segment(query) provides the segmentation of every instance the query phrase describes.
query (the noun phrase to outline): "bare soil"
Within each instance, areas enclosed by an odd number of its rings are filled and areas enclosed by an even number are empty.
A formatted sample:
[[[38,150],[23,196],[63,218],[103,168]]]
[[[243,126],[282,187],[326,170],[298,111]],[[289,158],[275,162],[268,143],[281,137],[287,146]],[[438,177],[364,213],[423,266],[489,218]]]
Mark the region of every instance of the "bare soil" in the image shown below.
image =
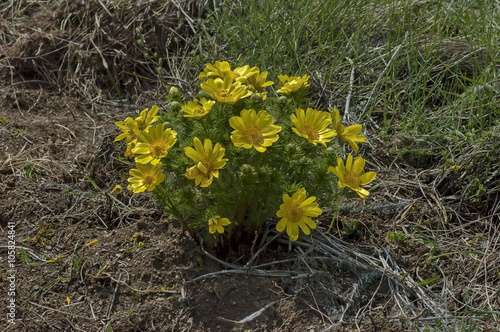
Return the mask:
[[[301,244],[291,246],[281,237],[267,247],[261,243],[218,260],[209,248],[197,247],[176,222],[171,222],[149,195],[109,194],[115,185],[125,186],[130,162],[121,157],[124,147],[112,140],[118,133],[115,123],[165,98],[157,87],[125,72],[148,73],[140,50],[129,45],[137,40],[136,28],[140,26],[152,50],[156,48],[152,27],[172,51],[190,47],[173,37],[182,30],[189,36],[190,26],[174,8],[148,2],[148,7],[133,1],[127,11],[119,6],[104,8],[97,2],[67,0],[49,6],[31,1],[12,9],[3,8],[0,29],[0,169],[1,286],[0,324],[7,331],[348,331],[401,331],[427,327],[449,331],[468,326],[475,330],[499,331],[498,316],[484,314],[500,308],[498,193],[492,184],[483,196],[462,198],[470,183],[464,169],[438,171],[442,165],[437,152],[428,149],[427,156],[397,154],[398,144],[408,145],[404,137],[372,138],[373,148],[365,148],[379,173],[380,185],[365,203],[355,200],[343,204],[338,212],[319,219],[320,230]],[[15,324],[7,323],[8,302],[7,229],[15,229],[16,252],[15,259]],[[200,7],[181,0],[186,16],[204,17]],[[178,72],[165,65],[177,86],[183,84]],[[388,234],[398,231],[405,236],[400,242],[388,241]],[[152,12],[171,23],[161,25]],[[255,259],[251,267],[244,267],[251,257]],[[271,221],[269,236],[276,236]],[[487,158],[469,153],[468,158]]]

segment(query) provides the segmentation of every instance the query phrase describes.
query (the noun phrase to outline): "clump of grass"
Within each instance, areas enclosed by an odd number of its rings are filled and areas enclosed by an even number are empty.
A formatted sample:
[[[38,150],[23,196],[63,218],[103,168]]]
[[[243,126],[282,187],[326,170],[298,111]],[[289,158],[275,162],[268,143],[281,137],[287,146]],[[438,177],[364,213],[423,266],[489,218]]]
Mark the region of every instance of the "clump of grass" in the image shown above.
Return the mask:
[[[64,90],[85,98],[91,103],[95,101],[95,96],[102,94],[115,99],[124,100],[133,95],[155,88],[160,80],[182,84],[183,71],[188,67],[181,65],[185,55],[197,45],[189,39],[197,32],[193,25],[194,20],[204,17],[209,7],[209,2],[205,0],[201,1],[187,0],[178,2],[166,1],[145,2],[134,0],[117,0],[90,2],[83,5],[70,1],[52,1],[8,2],[4,5],[0,5],[0,16],[6,23],[2,28],[2,51],[6,56],[0,59],[3,76],[11,77],[14,83],[29,87],[46,87]],[[38,13],[37,20],[32,20],[30,16],[34,10]]]

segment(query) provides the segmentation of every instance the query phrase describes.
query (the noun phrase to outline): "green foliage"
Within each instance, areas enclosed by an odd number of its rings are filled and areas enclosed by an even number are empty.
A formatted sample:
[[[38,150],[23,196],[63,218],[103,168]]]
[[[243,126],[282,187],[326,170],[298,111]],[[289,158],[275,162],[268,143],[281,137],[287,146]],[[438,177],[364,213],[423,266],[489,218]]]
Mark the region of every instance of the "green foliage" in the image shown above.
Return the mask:
[[[342,232],[348,236],[360,236],[364,233],[362,229],[359,221],[355,219],[349,220],[345,219],[341,219],[342,228]]]
[[[425,286],[432,285],[440,281],[442,279],[438,276],[435,276],[428,278],[421,281],[416,284],[416,286]]]
[[[246,233],[260,232],[267,219],[275,217],[281,203],[283,194],[292,194],[300,188],[305,187],[308,193],[317,197],[323,206],[330,205],[336,190],[333,174],[327,171],[329,165],[334,165],[338,148],[335,144],[327,149],[321,146],[315,146],[291,131],[290,115],[295,112],[294,101],[279,102],[277,97],[270,97],[260,103],[250,98],[241,100],[233,105],[216,104],[208,115],[199,119],[184,117],[182,112],[168,108],[160,121],[166,122],[179,133],[179,144],[170,151],[164,167],[167,179],[152,192],[157,200],[166,207],[168,212],[183,222],[196,233],[206,233],[208,220],[217,215],[227,218],[233,223],[229,228],[229,237],[234,236],[240,238]],[[232,129],[228,121],[231,116],[238,116],[243,109],[267,110],[276,119],[275,124],[282,127],[279,140],[262,153],[253,148],[243,149],[234,145],[230,139]],[[213,144],[219,143],[226,149],[224,157],[228,159],[218,178],[207,188],[195,187],[193,181],[183,176],[187,168],[194,163],[184,153],[184,148],[192,146],[194,137],[211,139]],[[212,235],[206,235],[205,242],[216,240]]]
[[[407,241],[407,237],[405,233],[399,231],[395,231],[393,232],[389,232],[387,235],[387,239],[389,243],[395,246],[397,246]]]
[[[25,166],[23,171],[24,171],[26,178],[31,179],[33,175],[33,172],[35,168],[33,164],[29,164]]]
[[[350,143],[366,141],[359,125],[346,128],[341,124],[338,110],[320,111],[308,107],[311,102],[307,97],[308,76],[279,76],[281,97],[263,90],[273,84],[259,68],[246,66],[231,69],[227,61],[208,64],[200,76],[202,90],[193,101],[182,95],[177,88],[170,88],[167,107],[157,116],[158,106],[143,111],[139,117],[116,123],[123,133],[116,139],[126,139],[131,157],[136,155],[136,169],[131,172],[129,189],[137,193],[148,189],[173,218],[178,220],[197,242],[237,245],[242,242],[251,243],[262,232],[264,224],[279,213],[283,221],[278,229],[286,229],[292,241],[298,238],[298,227],[308,235],[309,228],[316,228],[311,218],[319,215],[322,210],[317,207],[332,208],[339,194],[335,175],[342,176],[343,184],[355,191],[362,191],[361,185],[371,182],[375,177],[374,173],[362,177],[364,161],[360,156],[354,164],[361,167],[347,168],[345,175],[341,171],[333,172],[332,167],[338,162],[339,146],[335,137]],[[163,170],[160,175],[150,159],[160,161]],[[159,157],[151,157],[160,146],[164,147]],[[162,138],[163,127],[168,134],[168,138]],[[288,220],[293,220],[293,228],[288,227]],[[133,240],[137,247],[143,241]],[[163,124],[159,127],[152,123],[157,121]],[[288,194],[289,203],[283,201]],[[363,191],[364,199],[369,191]]]

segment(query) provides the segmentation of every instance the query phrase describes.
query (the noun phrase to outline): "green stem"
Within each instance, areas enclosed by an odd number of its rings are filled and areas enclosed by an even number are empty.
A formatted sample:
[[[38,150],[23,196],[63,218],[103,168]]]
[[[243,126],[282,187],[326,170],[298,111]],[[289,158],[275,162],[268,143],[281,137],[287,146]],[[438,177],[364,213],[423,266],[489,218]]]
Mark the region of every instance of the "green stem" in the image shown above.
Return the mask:
[[[182,226],[185,231],[186,229],[195,242],[199,243],[199,241],[196,235],[196,233],[188,224],[181,213],[178,210],[175,206],[175,205],[172,201],[169,196],[165,196],[166,203],[168,208],[174,216],[178,219]]]
[[[206,117],[204,117],[200,119],[200,122],[203,132],[205,136],[205,138],[208,138],[210,136],[208,131],[206,127]]]

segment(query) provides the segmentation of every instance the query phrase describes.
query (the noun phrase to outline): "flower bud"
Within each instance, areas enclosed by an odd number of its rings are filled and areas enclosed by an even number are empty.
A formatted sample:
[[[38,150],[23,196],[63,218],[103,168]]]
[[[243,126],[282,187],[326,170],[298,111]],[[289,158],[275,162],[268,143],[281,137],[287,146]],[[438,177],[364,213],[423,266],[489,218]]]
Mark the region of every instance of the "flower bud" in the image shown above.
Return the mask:
[[[291,144],[288,144],[286,148],[287,150],[287,151],[291,152],[295,152],[297,149],[295,144],[289,143]]]
[[[261,167],[258,172],[260,174],[258,175],[265,176],[269,175],[269,172],[267,168],[263,167]]]
[[[199,99],[204,98],[210,97],[209,96],[206,92],[202,90],[203,91],[199,91],[197,95],[198,100]]]
[[[180,103],[176,101],[172,101],[172,103],[171,101],[169,105],[170,107],[171,108],[176,108],[180,107]]]
[[[278,99],[278,100],[280,103],[284,103],[289,99],[285,96],[280,96]]]
[[[253,167],[251,165],[247,164],[243,164],[240,169],[241,169],[241,172],[245,174],[249,174],[253,171]]]
[[[179,94],[179,89],[177,87],[173,86],[169,89],[169,93],[168,94],[170,97],[175,95]]]
[[[253,93],[255,94],[252,94],[250,98],[251,98],[252,101],[258,102],[262,102],[263,98],[264,97],[260,94]]]

